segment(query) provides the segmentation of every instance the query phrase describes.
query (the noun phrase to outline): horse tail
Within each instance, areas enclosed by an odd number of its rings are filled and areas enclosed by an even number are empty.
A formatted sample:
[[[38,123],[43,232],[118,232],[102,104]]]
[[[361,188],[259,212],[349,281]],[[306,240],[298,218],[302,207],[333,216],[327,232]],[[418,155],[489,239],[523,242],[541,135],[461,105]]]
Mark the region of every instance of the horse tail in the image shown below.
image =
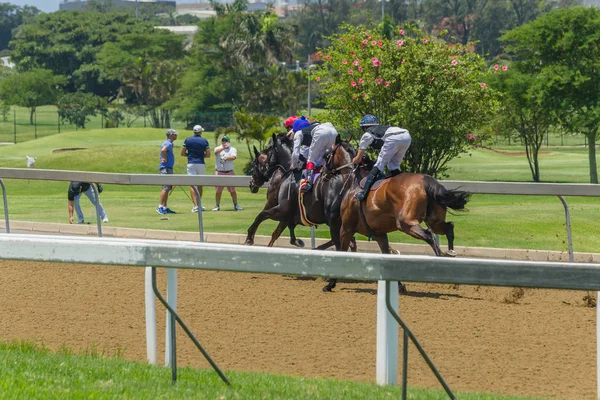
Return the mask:
[[[424,184],[425,190],[429,199],[432,199],[445,208],[450,208],[457,211],[465,209],[465,206],[470,199],[471,193],[455,189],[451,190],[447,189],[435,179],[432,176],[424,175]]]

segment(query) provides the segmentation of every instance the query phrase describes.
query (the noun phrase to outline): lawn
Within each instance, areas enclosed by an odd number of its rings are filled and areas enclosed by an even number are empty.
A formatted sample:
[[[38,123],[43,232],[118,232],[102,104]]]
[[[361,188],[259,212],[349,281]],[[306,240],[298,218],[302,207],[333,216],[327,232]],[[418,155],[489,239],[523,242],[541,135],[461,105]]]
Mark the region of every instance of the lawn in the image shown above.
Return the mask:
[[[136,399],[160,398],[165,399],[193,398],[198,399],[346,399],[351,400],[400,398],[402,389],[398,386],[381,386],[367,383],[338,381],[326,379],[311,379],[230,371],[224,371],[233,386],[227,387],[214,371],[179,367],[177,384],[171,384],[171,369],[131,362],[114,357],[106,357],[96,349],[91,349],[87,355],[75,354],[67,348],[54,353],[40,345],[26,342],[0,343],[0,390],[3,398],[25,399],[80,398],[109,399],[119,398]],[[408,396],[412,399],[434,400],[447,398],[446,392],[408,388]],[[469,400],[489,400],[493,399],[510,400],[527,400],[522,398],[485,394],[457,393],[459,398]]]
[[[25,167],[25,155],[37,157],[37,168],[134,173],[157,173],[159,147],[164,139],[164,129],[102,129],[68,132],[14,145],[0,147],[0,167]],[[456,244],[483,247],[558,250],[567,251],[564,212],[561,202],[556,198],[548,196],[474,195],[468,205],[469,211],[448,218],[456,223]],[[101,199],[109,216],[111,226],[192,231],[197,231],[197,217],[190,212],[192,206],[188,188],[176,188],[170,196],[169,207],[179,212],[165,221],[155,212],[160,187],[124,186],[107,185]],[[60,182],[9,180],[7,184],[10,218],[16,220],[67,223],[66,193],[67,182]],[[499,181],[531,181],[527,162],[519,147],[509,147],[498,150],[476,149],[450,162],[449,179],[456,180]],[[237,188],[243,211],[235,212],[228,193],[224,192],[220,212],[204,212],[204,227],[207,232],[244,233],[264,204],[264,191],[252,195],[247,188]],[[541,175],[544,182],[588,182],[587,149],[575,147],[548,147],[541,156]],[[600,218],[600,198],[566,197],[570,207],[575,252],[595,252],[600,246],[597,223]],[[238,150],[239,157],[236,163],[236,173],[241,174],[250,157],[245,143],[237,142],[234,136],[232,143]],[[190,131],[180,131],[180,137],[175,143],[176,173],[184,173],[185,161],[179,154],[181,144]],[[208,210],[215,206],[214,188],[205,188],[203,203]],[[401,232],[389,235],[394,242],[419,243]],[[266,221],[259,229],[258,234],[269,235],[276,226],[276,222]],[[86,219],[93,222],[91,204],[85,199],[81,199]],[[317,229],[317,237],[329,237],[325,226]],[[207,164],[207,174],[214,174],[214,163],[211,158]],[[300,237],[309,237],[309,229],[302,227],[298,229]],[[56,152],[54,150],[75,147],[85,150]],[[212,133],[205,133],[211,145],[216,145]]]

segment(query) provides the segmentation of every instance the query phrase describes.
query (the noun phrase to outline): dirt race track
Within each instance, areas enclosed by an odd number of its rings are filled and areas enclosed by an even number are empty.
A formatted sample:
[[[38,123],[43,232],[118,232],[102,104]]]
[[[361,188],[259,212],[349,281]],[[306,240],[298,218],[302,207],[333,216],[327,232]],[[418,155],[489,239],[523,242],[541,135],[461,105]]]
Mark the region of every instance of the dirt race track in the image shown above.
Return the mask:
[[[510,288],[409,284],[409,295],[400,297],[400,312],[453,390],[567,399],[595,399],[596,378],[595,309],[584,307],[584,292],[528,289],[516,305],[504,301],[513,294]],[[372,283],[340,283],[334,293],[322,293],[322,280],[302,280],[283,276],[197,271],[179,271],[179,311],[208,351],[224,370],[254,371],[374,382],[375,361],[376,285]],[[0,261],[2,289],[0,293],[0,340],[23,339],[39,341],[53,348],[65,345],[77,349],[96,347],[109,353],[123,350],[126,359],[145,361],[144,288],[144,269]],[[411,345],[409,363],[409,385],[439,389],[437,381]],[[178,347],[178,364],[204,368],[208,365],[180,329]],[[164,326],[164,311],[158,311],[159,326]],[[159,348],[164,350],[164,335],[161,329]],[[164,275],[162,271],[159,284],[164,288]]]

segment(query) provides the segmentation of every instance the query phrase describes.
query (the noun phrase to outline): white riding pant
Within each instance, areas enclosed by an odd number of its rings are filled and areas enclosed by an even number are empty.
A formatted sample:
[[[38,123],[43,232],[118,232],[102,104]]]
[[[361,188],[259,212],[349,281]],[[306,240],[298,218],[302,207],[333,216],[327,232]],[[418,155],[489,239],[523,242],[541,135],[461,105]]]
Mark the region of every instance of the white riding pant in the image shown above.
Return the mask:
[[[382,171],[387,164],[388,171],[399,169],[402,161],[411,143],[412,139],[408,131],[404,130],[398,131],[400,132],[387,134],[384,137],[384,143],[381,149],[376,162],[375,167]]]
[[[338,134],[334,126],[330,123],[323,123],[314,128],[312,133],[313,137],[309,150],[308,157],[308,162],[312,162],[317,167],[324,165],[324,155],[327,149],[331,148],[335,143],[336,138]]]

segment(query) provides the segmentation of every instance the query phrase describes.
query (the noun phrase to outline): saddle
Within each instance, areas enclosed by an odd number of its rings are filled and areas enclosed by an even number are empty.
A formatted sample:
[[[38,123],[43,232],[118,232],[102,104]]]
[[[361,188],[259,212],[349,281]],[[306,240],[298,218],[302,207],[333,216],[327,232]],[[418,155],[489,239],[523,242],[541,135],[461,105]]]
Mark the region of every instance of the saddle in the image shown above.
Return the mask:
[[[389,176],[381,178],[374,182],[370,189],[370,191],[374,191],[377,190],[382,183],[391,178],[391,176]],[[361,189],[363,189],[366,181],[367,177],[365,177],[360,181],[359,185]]]
[[[304,226],[319,226],[311,221],[307,218],[306,210],[303,199],[304,193],[299,189],[298,195],[300,213],[301,221]],[[320,175],[320,171],[315,170],[313,181],[313,191],[315,186]],[[305,186],[307,182],[307,178],[303,178],[299,184],[299,188],[301,188]]]

